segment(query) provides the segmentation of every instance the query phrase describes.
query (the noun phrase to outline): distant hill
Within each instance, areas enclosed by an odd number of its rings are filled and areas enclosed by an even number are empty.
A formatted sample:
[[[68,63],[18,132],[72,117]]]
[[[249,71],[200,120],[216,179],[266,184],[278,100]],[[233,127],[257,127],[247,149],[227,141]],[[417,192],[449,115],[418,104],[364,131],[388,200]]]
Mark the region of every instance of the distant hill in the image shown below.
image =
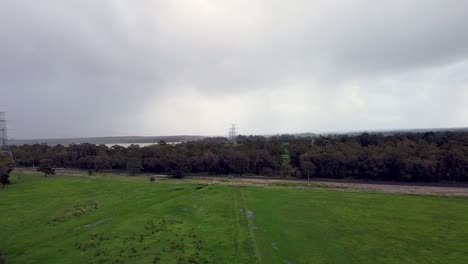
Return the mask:
[[[423,128],[407,129],[379,130],[355,131],[357,132],[339,133],[341,134],[345,134],[354,135],[361,134],[365,132],[370,133],[377,133],[385,135],[391,135],[403,133],[415,133],[436,132],[468,132],[468,127],[460,127],[458,128]]]
[[[380,134],[387,136],[404,133],[414,133],[437,132],[447,132],[445,131],[454,132],[468,132],[468,127],[457,127],[455,128],[426,128],[404,129],[374,129],[366,130],[346,131],[334,132],[312,133],[309,132],[305,133],[299,133],[268,135],[263,135],[261,136],[270,137],[274,136],[277,137],[285,137],[292,136],[298,138],[305,138],[310,137],[312,138],[322,136],[345,135],[353,136],[363,134],[361,133]]]
[[[60,145],[79,144],[83,143],[98,144],[116,144],[125,143],[129,144],[136,143],[153,143],[161,141],[170,142],[184,142],[200,140],[207,137],[202,136],[192,135],[177,135],[175,136],[132,136],[110,137],[100,137],[78,138],[70,138],[48,139],[31,139],[19,140],[11,139],[9,143],[12,145],[37,144]]]

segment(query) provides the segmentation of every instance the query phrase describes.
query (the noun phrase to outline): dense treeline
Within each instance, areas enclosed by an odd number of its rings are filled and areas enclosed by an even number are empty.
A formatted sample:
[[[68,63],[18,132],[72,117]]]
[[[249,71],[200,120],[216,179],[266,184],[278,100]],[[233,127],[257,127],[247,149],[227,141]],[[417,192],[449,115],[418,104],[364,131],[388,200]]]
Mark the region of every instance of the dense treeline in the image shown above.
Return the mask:
[[[85,169],[91,171],[99,171],[111,169],[127,170],[134,174],[138,171],[157,173],[166,173],[180,177],[188,173],[228,174],[294,177],[347,178],[374,180],[443,182],[452,181],[468,181],[468,132],[429,132],[427,133],[409,133],[386,136],[366,133],[356,136],[341,135],[312,138],[297,138],[287,135],[267,138],[258,136],[239,136],[236,144],[229,143],[225,138],[208,138],[203,140],[172,145],[162,142],[156,145],[141,147],[133,144],[129,147],[82,144],[63,146],[31,145],[13,146],[12,150],[18,166],[39,166],[42,162],[57,167]]]

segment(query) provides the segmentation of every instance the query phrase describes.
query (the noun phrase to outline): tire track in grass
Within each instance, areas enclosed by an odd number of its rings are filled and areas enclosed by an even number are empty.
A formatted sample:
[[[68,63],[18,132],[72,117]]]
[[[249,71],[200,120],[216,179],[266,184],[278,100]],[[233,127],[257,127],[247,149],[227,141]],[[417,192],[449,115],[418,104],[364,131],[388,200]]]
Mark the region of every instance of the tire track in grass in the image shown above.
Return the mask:
[[[233,237],[233,243],[237,253],[236,252],[237,256],[241,256],[243,257],[238,259],[237,263],[253,263],[257,259],[255,255],[254,251],[252,247],[252,243],[248,226],[247,218],[244,218],[245,210],[240,190],[242,187],[234,187],[235,191],[233,194],[233,213],[235,216],[236,227],[236,231],[237,231]]]
[[[240,192],[244,209],[245,216],[247,219],[249,233],[252,243],[257,263],[262,263],[260,253],[259,253],[256,241],[254,228],[253,215],[249,217],[249,212],[252,212],[248,210],[247,209],[247,204],[246,200],[245,195],[241,187]]]
[[[239,202],[238,199],[240,198],[237,194],[237,192],[235,192],[233,196],[234,196],[234,199],[232,199],[234,203],[233,208],[233,214],[236,218],[236,231],[233,236],[233,242],[232,240],[233,245],[235,248],[235,252],[239,252],[240,254],[241,248],[239,244],[240,240],[241,228],[241,221],[239,211],[240,205],[237,203]]]

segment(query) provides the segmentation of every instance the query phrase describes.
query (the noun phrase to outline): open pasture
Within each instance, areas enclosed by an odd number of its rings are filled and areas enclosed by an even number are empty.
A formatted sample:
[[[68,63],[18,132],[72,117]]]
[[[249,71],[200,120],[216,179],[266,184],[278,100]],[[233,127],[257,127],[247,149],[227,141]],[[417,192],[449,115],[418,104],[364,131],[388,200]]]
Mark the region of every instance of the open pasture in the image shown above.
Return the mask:
[[[287,186],[264,187],[198,183],[182,180],[149,182],[145,177],[105,176],[56,176],[45,178],[36,173],[14,174],[15,183],[0,191],[0,248],[8,263],[468,263],[468,202],[466,198],[337,191],[321,187],[307,189]]]

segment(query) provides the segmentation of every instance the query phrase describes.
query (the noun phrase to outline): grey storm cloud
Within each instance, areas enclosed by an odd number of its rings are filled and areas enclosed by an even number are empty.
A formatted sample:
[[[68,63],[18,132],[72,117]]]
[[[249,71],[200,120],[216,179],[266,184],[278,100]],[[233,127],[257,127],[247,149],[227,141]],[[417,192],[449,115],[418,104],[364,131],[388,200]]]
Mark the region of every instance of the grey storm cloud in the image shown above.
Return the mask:
[[[277,0],[245,1],[182,0],[166,1],[90,1],[17,0],[0,2],[0,109],[8,112],[12,137],[24,138],[125,135],[223,134],[230,122],[239,123],[242,133],[286,133],[429,127],[455,127],[468,126],[468,37],[466,33],[468,1],[453,0],[375,1],[281,1]]]

